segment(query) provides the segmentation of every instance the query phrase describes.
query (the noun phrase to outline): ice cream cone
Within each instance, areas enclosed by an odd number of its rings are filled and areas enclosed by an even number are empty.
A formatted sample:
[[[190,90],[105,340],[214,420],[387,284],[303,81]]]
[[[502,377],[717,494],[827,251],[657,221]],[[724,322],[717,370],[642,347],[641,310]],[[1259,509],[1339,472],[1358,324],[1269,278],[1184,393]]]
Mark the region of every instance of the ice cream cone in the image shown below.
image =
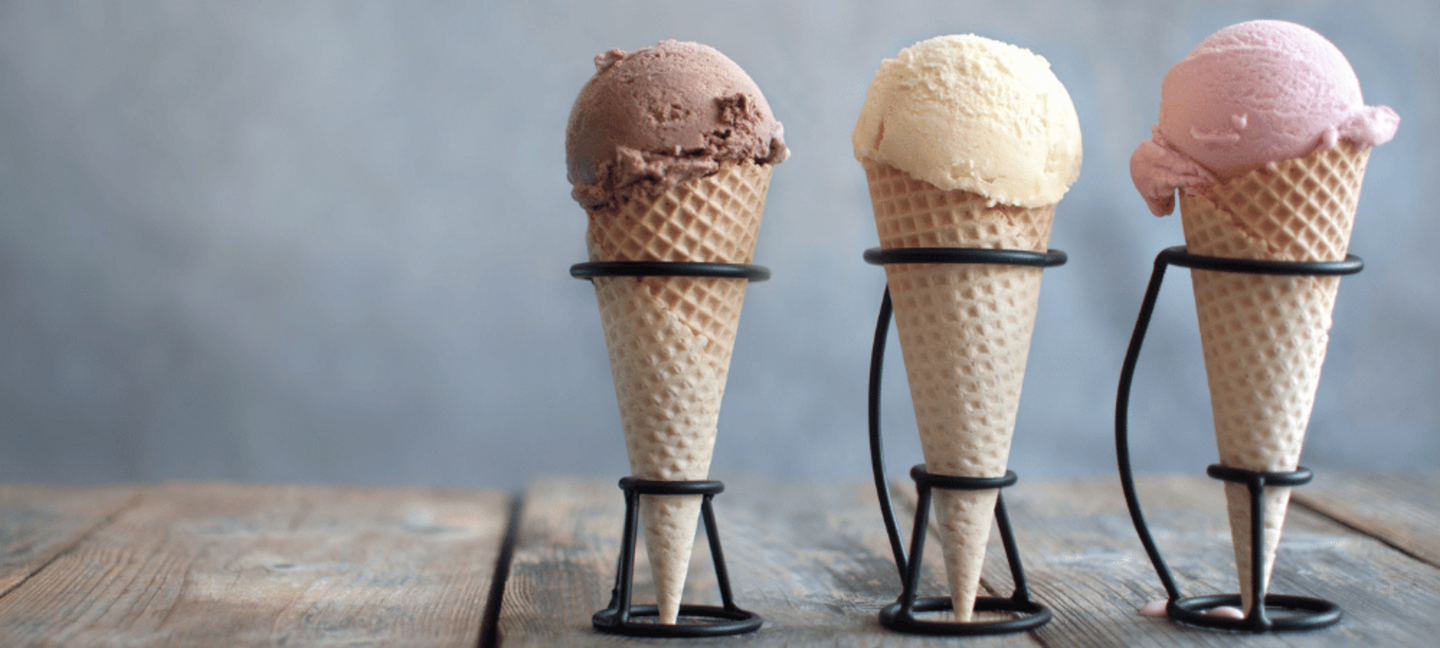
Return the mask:
[[[1192,277],[1220,459],[1222,465],[1256,471],[1292,471],[1296,469],[1326,350],[1339,277],[1273,276],[1192,270]],[[1189,195],[1183,191],[1180,202],[1187,249],[1191,253],[1218,257],[1291,261],[1337,261],[1345,258],[1369,150],[1341,140],[1337,147],[1269,165]],[[1244,608],[1248,614],[1251,604],[1251,531],[1248,487],[1228,482],[1225,487],[1236,562]],[[1271,486],[1265,491],[1263,581],[1268,583],[1291,489]]]
[[[887,264],[887,278],[927,469],[930,473],[966,477],[1002,477],[1005,473],[1038,300],[1042,269],[1016,266],[955,264]],[[990,203],[984,196],[961,190],[942,190],[881,162],[863,159],[882,248],[967,247],[1044,251],[1048,243],[1055,204],[1029,209]],[[998,491],[935,490],[932,501],[957,620],[971,619]]]
[[[633,478],[675,481],[702,480],[707,477],[730,360],[747,283],[744,279],[701,277],[594,277]],[[656,196],[640,190],[612,209],[590,212],[586,239],[591,261],[670,261],[750,263],[763,211],[772,165],[726,162],[717,174],[683,183]],[[640,515],[662,623],[676,623],[697,525],[701,496],[642,496]]]

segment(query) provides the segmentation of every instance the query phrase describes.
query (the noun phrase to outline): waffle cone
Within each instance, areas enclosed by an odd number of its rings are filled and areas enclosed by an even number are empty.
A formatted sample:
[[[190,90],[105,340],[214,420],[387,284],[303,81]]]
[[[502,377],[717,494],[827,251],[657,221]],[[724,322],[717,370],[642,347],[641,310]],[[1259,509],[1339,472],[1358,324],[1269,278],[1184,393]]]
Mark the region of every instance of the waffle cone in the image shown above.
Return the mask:
[[[943,264],[887,264],[887,279],[927,470],[936,474],[969,477],[1002,477],[1005,473],[1038,301],[1042,269],[999,265]],[[1055,205],[1030,209],[989,203],[985,197],[970,192],[941,190],[886,164],[863,160],[883,249],[926,247],[969,247],[1044,251],[1048,243]],[[998,491],[935,490],[932,501],[956,618],[961,621],[971,620]]]
[[[633,478],[675,481],[702,480],[707,477],[730,360],[747,283],[744,279],[654,276],[650,277],[596,277],[594,281]],[[671,261],[751,263],[772,166],[731,162],[714,175],[681,184],[657,196],[639,192],[612,209],[590,212],[586,239],[591,261]],[[642,496],[640,515],[662,623],[676,623],[697,526],[701,496]]]
[[[1339,277],[1271,276],[1195,270],[1191,271],[1220,459],[1222,465],[1256,471],[1292,471],[1296,469],[1326,350]],[[1187,250],[1196,254],[1232,258],[1296,261],[1337,261],[1345,258],[1369,150],[1343,143],[1336,148],[1264,167],[1214,186],[1200,194],[1180,197]],[[1225,483],[1227,506],[1244,609],[1248,612],[1251,604],[1251,533],[1249,491],[1244,484]],[[1272,487],[1265,491],[1263,579],[1268,584],[1291,489]]]

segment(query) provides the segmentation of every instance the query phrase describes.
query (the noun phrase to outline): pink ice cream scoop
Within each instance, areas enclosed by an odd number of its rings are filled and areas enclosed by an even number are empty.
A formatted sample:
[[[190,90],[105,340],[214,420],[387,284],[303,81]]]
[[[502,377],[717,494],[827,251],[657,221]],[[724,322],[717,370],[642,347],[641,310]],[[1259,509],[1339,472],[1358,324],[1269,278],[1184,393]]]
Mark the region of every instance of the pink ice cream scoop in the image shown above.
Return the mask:
[[[1131,157],[1132,180],[1154,214],[1163,215],[1173,212],[1176,190],[1193,191],[1221,180],[1235,177],[1270,163],[1297,158],[1346,140],[1367,148],[1392,140],[1400,117],[1387,106],[1365,106],[1357,77],[1343,54],[1325,38],[1309,28],[1284,21],[1262,20],[1232,25],[1208,37],[1168,72],[1163,81],[1159,121],[1152,129],[1153,138],[1140,144]]]

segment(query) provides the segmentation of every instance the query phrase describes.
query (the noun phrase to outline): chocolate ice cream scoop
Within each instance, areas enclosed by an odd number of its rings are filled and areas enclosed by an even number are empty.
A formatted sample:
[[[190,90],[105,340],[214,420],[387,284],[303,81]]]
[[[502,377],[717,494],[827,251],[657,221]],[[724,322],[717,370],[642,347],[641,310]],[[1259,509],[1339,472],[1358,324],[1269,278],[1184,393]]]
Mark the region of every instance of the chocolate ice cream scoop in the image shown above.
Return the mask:
[[[642,185],[661,191],[683,181],[716,173],[722,161],[750,161],[761,164],[777,164],[789,155],[783,140],[783,130],[756,84],[738,65],[713,48],[698,43],[669,41],[629,53],[615,48],[596,57],[596,73],[582,89],[572,109],[566,133],[567,175],[574,188],[572,196],[587,209],[602,208],[614,201],[618,192]]]

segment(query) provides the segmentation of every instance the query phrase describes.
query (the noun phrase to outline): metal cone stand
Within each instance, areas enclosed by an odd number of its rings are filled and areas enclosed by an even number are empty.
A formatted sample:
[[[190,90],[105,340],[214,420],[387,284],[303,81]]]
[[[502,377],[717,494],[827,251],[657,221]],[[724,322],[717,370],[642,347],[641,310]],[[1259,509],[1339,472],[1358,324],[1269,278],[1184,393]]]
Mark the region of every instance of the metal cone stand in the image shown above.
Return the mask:
[[[690,481],[655,481],[626,477],[619,480],[619,486],[625,493],[626,510],[615,584],[608,607],[592,615],[592,625],[600,632],[628,636],[662,638],[688,638],[726,636],[753,632],[763,625],[763,618],[734,604],[712,505],[713,497],[724,490],[723,482],[712,480]],[[640,495],[702,495],[701,511],[722,600],[722,606],[681,604],[679,612],[680,620],[674,625],[638,620],[658,617],[658,607],[654,605],[631,605]],[[730,278],[763,281],[770,277],[770,271],[762,266],[737,264],[680,262],[591,262],[572,265],[570,275],[582,279],[611,276],[677,276]]]
[[[950,597],[918,598],[918,587],[933,488],[957,490],[1001,489],[1015,484],[1018,478],[1012,470],[999,478],[968,478],[933,474],[926,471],[924,464],[915,465],[909,473],[917,486],[918,497],[908,560],[892,506],[885,469],[880,421],[880,390],[886,340],[892,315],[891,297],[887,288],[883,296],[873,344],[869,381],[869,433],[873,475],[882,514],[902,584],[902,592],[896,602],[880,611],[880,621],[885,627],[900,632],[919,634],[963,636],[1006,634],[1037,628],[1049,622],[1053,616],[1049,609],[1031,600],[1002,494],[997,494],[996,521],[1014,583],[1014,590],[1010,598],[977,597],[975,611],[1014,612],[1015,618],[991,622],[954,622],[921,620],[916,613],[950,611],[954,605]],[[913,248],[885,250],[873,248],[863,254],[868,263],[882,265],[893,263],[968,263],[1053,267],[1066,263],[1065,253],[1052,250],[1043,254],[1029,251],[961,248]]]
[[[1152,274],[1122,368],[1116,404],[1116,445],[1122,489],[1137,533],[1168,595],[1166,613],[1171,619],[1194,626],[1258,633],[1315,630],[1331,626],[1339,621],[1342,613],[1337,604],[1317,598],[1268,594],[1262,570],[1265,531],[1263,523],[1263,492],[1269,486],[1292,487],[1309,483],[1312,472],[1302,467],[1293,472],[1259,472],[1212,464],[1206,473],[1214,479],[1247,485],[1250,495],[1251,523],[1251,590],[1263,605],[1254,605],[1245,619],[1234,619],[1205,614],[1211,610],[1223,606],[1241,607],[1240,594],[1226,594],[1183,598],[1149,531],[1137,498],[1130,458],[1128,438],[1128,405],[1136,363],[1168,265],[1203,270],[1289,276],[1340,276],[1358,273],[1363,267],[1363,260],[1353,255],[1340,262],[1293,262],[1231,259],[1190,254],[1183,245],[1162,250],[1156,258]],[[1280,616],[1271,617],[1271,611],[1280,611]]]

